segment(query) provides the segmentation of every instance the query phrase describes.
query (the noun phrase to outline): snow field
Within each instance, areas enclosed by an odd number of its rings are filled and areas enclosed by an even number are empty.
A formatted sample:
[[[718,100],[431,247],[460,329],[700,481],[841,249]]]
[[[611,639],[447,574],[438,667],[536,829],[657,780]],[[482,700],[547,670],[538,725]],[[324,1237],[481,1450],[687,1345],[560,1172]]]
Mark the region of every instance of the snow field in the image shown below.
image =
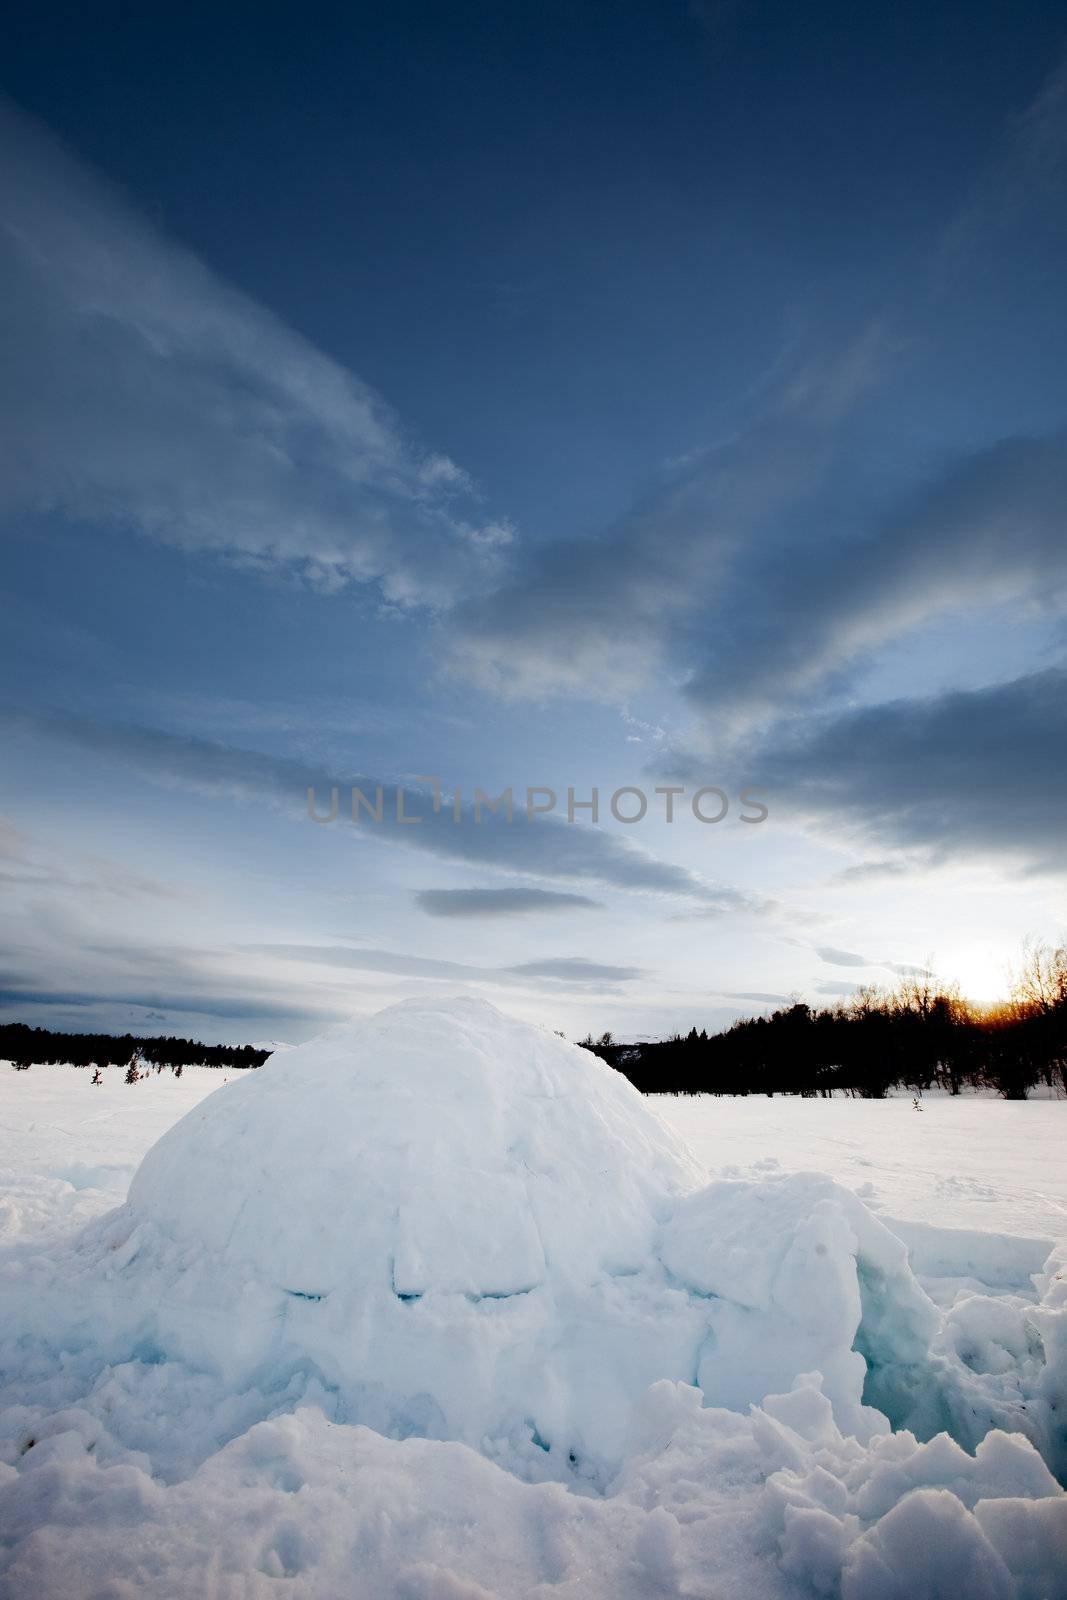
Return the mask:
[[[408,1004],[341,1028],[209,1093],[218,1072],[94,1088],[68,1068],[1,1074],[3,1386],[0,1396],[0,1592],[19,1597],[222,1596],[638,1596],[1043,1597],[1067,1595],[1067,1502],[1052,1472],[1067,1473],[1067,1278],[1034,1220],[1056,1220],[1065,1180],[1003,1153],[987,1187],[1008,1170],[1003,1209],[960,1186],[950,1231],[930,1215],[891,1221],[869,1202],[901,1205],[907,1159],[898,1141],[859,1156],[871,1110],[854,1102],[647,1102],[592,1055],[473,1001]],[[866,1199],[829,1177],[790,1170],[819,1138],[847,1149],[840,1165],[867,1160]],[[953,1151],[951,1172],[979,1183],[981,1147]],[[1063,1130],[1061,1105],[998,1109],[1036,1111]],[[993,1235],[975,1226],[977,1208],[1007,1227]],[[780,1134],[757,1139],[757,1113]],[[680,1135],[689,1117],[699,1161]]]

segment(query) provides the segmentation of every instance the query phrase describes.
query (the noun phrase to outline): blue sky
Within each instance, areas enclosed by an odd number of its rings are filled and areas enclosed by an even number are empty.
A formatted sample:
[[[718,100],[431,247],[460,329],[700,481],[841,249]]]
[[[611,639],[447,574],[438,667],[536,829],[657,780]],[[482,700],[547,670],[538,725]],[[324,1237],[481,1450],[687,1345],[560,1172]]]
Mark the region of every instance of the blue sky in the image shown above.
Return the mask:
[[[556,1027],[644,1035],[723,1023],[797,993],[817,1003],[924,963],[990,997],[1026,935],[1063,936],[1067,426],[1067,31],[1054,5],[806,7],[696,0],[687,4],[296,8],[17,8],[0,107],[2,670],[5,762],[0,780],[0,970],[5,1015],[55,1025],[297,1039],[339,1016],[422,990],[472,988]],[[355,780],[404,789],[422,824],[312,824],[302,795]],[[450,797],[515,786],[517,820],[451,818]],[[607,801],[624,784],[653,800],[640,825],[615,822]],[[721,824],[700,824],[687,797],[718,784],[733,802]],[[596,787],[601,818],[566,823],[566,793]],[[527,785],[554,788],[557,813],[526,822]],[[739,820],[745,786],[760,787],[766,822]],[[654,788],[685,787],[673,824]],[[438,775],[450,802],[434,817],[427,776]]]

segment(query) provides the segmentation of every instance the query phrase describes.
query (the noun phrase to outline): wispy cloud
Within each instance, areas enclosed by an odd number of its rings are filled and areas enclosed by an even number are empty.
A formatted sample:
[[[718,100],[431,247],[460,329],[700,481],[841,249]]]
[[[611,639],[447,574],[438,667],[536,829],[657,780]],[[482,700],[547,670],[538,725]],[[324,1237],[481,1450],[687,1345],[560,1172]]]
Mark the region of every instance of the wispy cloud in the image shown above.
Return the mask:
[[[832,947],[822,946],[816,948],[816,953],[822,961],[830,964],[848,967],[864,967],[872,964],[867,958],[857,953],[842,950]]]
[[[124,528],[189,549],[209,551],[254,568],[288,568],[323,586],[375,580],[387,601],[447,603],[487,582],[513,532],[506,520],[485,520],[466,474],[443,454],[413,448],[386,404],[370,388],[151,226],[111,187],[9,103],[0,100],[0,135],[6,154],[0,173],[0,310],[4,333],[0,510],[48,512]]]
[[[917,965],[867,957],[857,953],[841,950],[833,947],[821,946],[815,948],[815,952],[824,963],[851,968],[880,968],[890,972],[899,977],[932,976],[928,968]]]
[[[1063,535],[1063,508],[1067,500],[1067,431],[1045,437],[1004,440],[946,468],[895,515],[870,532],[845,529],[839,537],[788,551],[745,584],[747,604],[726,631],[722,648],[689,680],[687,695],[704,709],[761,717],[809,694],[832,674],[925,621],[953,613],[975,612],[1006,601],[1039,601],[1044,610],[1067,607],[1067,542]]]
[[[907,875],[919,862],[910,862],[907,858],[895,857],[893,858],[880,858],[856,863],[838,872],[831,881],[842,884],[865,885]]]
[[[935,265],[935,282],[939,292],[950,293],[958,281],[961,265],[969,257],[984,254],[983,246],[1002,229],[1017,222],[1022,213],[1032,207],[1047,207],[1058,217],[1062,216],[1063,179],[1067,171],[1067,56],[1053,67],[1036,95],[1008,124],[998,157],[946,227]]]
[[[520,916],[536,913],[592,909],[599,909],[599,903],[587,896],[527,887],[509,887],[497,889],[480,888],[464,889],[429,889],[418,892],[415,897],[417,905],[431,916],[447,918],[471,918]]]
[[[772,992],[754,991],[723,991],[722,998],[763,1005],[785,1005],[789,1003],[790,996]]]
[[[982,246],[1000,227],[1052,199],[1059,209],[1067,157],[1067,62],[1060,62],[1027,108],[1003,130],[998,152],[945,226],[917,256],[909,282],[850,336],[826,335],[822,349],[803,361],[793,349],[756,416],[740,420],[731,436],[688,454],[629,512],[596,537],[562,540],[530,550],[500,587],[461,604],[454,619],[453,660],[480,685],[509,697],[567,694],[616,702],[670,673],[702,720],[735,729],[817,700],[875,653],[921,624],[1014,601],[1062,615],[1067,608],[1067,541],[1063,539],[1062,508],[1067,498],[1067,433],[990,435],[937,461],[913,459],[894,508],[887,511],[819,495],[837,468],[843,434],[918,347],[930,344],[945,259],[983,261]]]
[[[183,989],[161,994],[157,991],[100,987],[80,991],[40,986],[18,987],[0,982],[0,1011],[47,1008],[49,1024],[62,1022],[53,1014],[69,1010],[97,1012],[117,1007],[130,1008],[134,1013],[129,1024],[142,1031],[166,1023],[173,1030],[177,1025],[175,1018],[195,1017],[199,1019],[253,1021],[306,1021],[322,1023],[343,1018],[347,1013],[344,1008],[324,1006],[305,1007],[298,1000],[280,1001],[269,993],[235,984],[228,993]],[[109,1024],[79,1020],[76,1027],[90,1031],[105,1031]]]
[[[450,982],[504,984],[513,986],[525,982],[595,988],[632,981],[645,975],[642,968],[601,963],[580,957],[553,957],[500,967],[488,967],[377,949],[332,945],[255,944],[240,947],[252,954],[328,967]]]
[[[509,825],[503,816],[483,811],[478,822],[470,805],[462,808],[458,825],[450,804],[435,813],[428,791],[385,782],[384,789],[403,792],[405,813],[423,819],[416,825],[395,825],[395,803],[381,824],[363,824],[365,834],[375,842],[425,851],[442,858],[512,873],[598,884],[631,891],[687,898],[726,909],[746,909],[744,891],[710,883],[685,868],[657,858],[636,845],[598,827],[569,823],[553,816],[518,817]],[[317,785],[320,802],[325,802],[330,785],[358,785],[371,796],[380,780],[366,774],[319,774],[293,759],[147,728],[106,724],[66,715],[0,711],[0,725],[11,734],[48,738],[125,767],[152,783],[245,803],[263,801],[295,816],[305,816],[308,784]]]
[[[517,964],[505,970],[518,977],[594,985],[628,982],[646,975],[643,969],[631,966],[606,964],[579,957],[545,958]]]
[[[153,877],[133,871],[112,860],[50,844],[45,846],[0,816],[0,883],[24,890],[62,890],[127,899],[144,897],[170,899],[179,898],[180,890]]]
[[[607,535],[540,548],[505,586],[458,608],[452,644],[458,665],[484,686],[510,696],[568,693],[620,702],[667,667],[684,676],[686,697],[700,712],[738,727],[809,699],[832,678],[923,623],[1004,604],[1032,602],[1048,614],[1067,610],[1067,541],[1063,539],[1062,508],[1067,501],[1067,433],[1002,439],[945,465],[877,523],[837,518],[817,540],[789,538],[782,531],[818,485],[836,420],[865,386],[855,372],[847,383],[837,365],[790,381],[774,413],[729,443],[706,453]],[[872,369],[883,357],[871,351],[863,359]]]
[[[756,417],[729,438],[687,456],[625,516],[600,536],[561,540],[532,549],[504,584],[457,607],[449,635],[453,666],[483,686],[510,698],[565,693],[620,703],[663,666],[674,649],[729,600],[731,575],[743,551],[762,535],[776,516],[814,491],[828,462],[834,427],[870,386],[890,353],[881,325],[873,324],[843,346],[798,366]]]

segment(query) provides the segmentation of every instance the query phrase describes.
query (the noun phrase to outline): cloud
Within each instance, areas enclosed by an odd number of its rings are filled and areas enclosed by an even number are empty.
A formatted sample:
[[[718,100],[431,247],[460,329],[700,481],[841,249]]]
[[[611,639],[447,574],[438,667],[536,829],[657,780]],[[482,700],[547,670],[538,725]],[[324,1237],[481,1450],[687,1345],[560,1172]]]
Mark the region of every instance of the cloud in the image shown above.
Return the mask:
[[[841,950],[831,947],[824,946],[816,948],[816,953],[825,963],[849,967],[864,967],[873,964],[865,957],[855,953]]]
[[[731,718],[761,716],[809,693],[834,673],[919,624],[950,613],[976,611],[1007,601],[1039,600],[1045,609],[1062,609],[1067,601],[1067,541],[1064,537],[1063,508],[1067,500],[1067,431],[1045,437],[1005,439],[948,466],[904,507],[871,532],[846,531],[840,536],[789,550],[773,563],[761,558],[758,583],[753,572],[744,587],[746,605],[733,607],[730,624],[715,634],[722,647],[690,678],[686,694],[706,710],[728,709]]]
[[[877,524],[839,516],[815,538],[794,537],[829,458],[831,436],[843,410],[859,398],[883,355],[870,351],[848,383],[833,364],[787,384],[771,413],[726,444],[703,453],[628,517],[599,537],[538,547],[503,587],[460,604],[452,620],[453,665],[484,687],[508,697],[565,693],[620,702],[668,670],[683,680],[686,699],[702,713],[739,728],[811,697],[832,679],[921,624],[959,613],[978,613],[1005,602],[1032,603],[1051,613],[1067,611],[1067,546],[1061,512],[1067,500],[1067,432],[1002,439],[942,466]]]
[[[718,444],[691,453],[609,530],[592,537],[561,539],[534,547],[503,585],[459,604],[449,624],[452,668],[504,697],[536,697],[564,693],[619,703],[650,680],[673,652],[731,601],[731,573],[743,552],[785,511],[814,490],[828,461],[832,428],[872,383],[887,354],[882,326],[874,323],[842,347],[797,370],[755,419]]]
[[[698,908],[671,913],[670,920],[674,922],[715,921],[724,916],[741,912],[763,916],[772,914],[781,910],[780,902],[754,891],[736,889],[726,885],[720,885],[706,896],[709,903]],[[810,920],[810,914],[790,907],[789,914],[794,921]]]
[[[452,982],[471,982],[514,985],[515,981],[599,987],[632,981],[645,975],[643,969],[595,962],[581,957],[547,958],[503,967],[486,967],[377,949],[354,948],[337,945],[255,944],[240,947],[248,953],[330,967]]]
[[[93,1023],[121,1032],[125,1025],[115,1008],[137,1008],[139,1026],[158,1022],[173,1013],[219,1019],[290,1018],[326,1021],[346,1015],[352,1009],[334,987],[311,984],[287,986],[274,975],[263,976],[226,945],[195,947],[151,942],[151,937],[126,944],[102,935],[98,926],[60,908],[43,923],[39,916],[30,928],[9,915],[0,934],[0,1009],[46,1009],[50,1019],[61,1010],[82,1010],[95,1013]]]
[[[562,539],[529,550],[500,587],[462,603],[453,620],[453,658],[458,669],[494,692],[511,697],[569,694],[617,703],[666,674],[683,683],[690,704],[721,728],[740,729],[811,696],[911,629],[939,618],[1024,600],[1063,613],[1067,599],[1067,548],[1061,514],[1067,495],[1067,434],[988,437],[975,450],[942,461],[904,489],[888,515],[850,507],[840,493],[842,447],[866,400],[899,368],[902,356],[934,345],[942,318],[941,294],[957,290],[962,251],[987,266],[989,242],[1009,220],[1015,230],[1050,200],[1060,213],[1067,139],[1067,62],[1059,62],[1029,106],[1004,131],[991,165],[927,251],[921,251],[894,304],[802,363],[791,348],[772,369],[774,387],[759,413],[740,421],[730,436],[684,456],[632,510],[596,537]],[[737,11],[733,0],[694,2],[691,16],[718,20]]]
[[[388,602],[445,604],[486,584],[514,530],[499,517],[484,527],[467,475],[445,456],[413,448],[386,404],[370,388],[140,218],[120,194],[9,103],[0,99],[0,136],[6,151],[0,178],[0,314],[4,341],[0,511],[49,513],[128,529],[186,549],[209,551],[256,568],[287,568],[328,589],[352,580],[377,582]]]
[[[723,992],[722,998],[739,1001],[767,1005],[786,1005],[790,1003],[790,997],[782,994],[756,991],[740,991],[736,992]]]
[[[879,859],[857,863],[836,873],[832,881],[841,884],[864,884],[906,875],[917,864],[899,858]]]
[[[899,977],[928,977],[933,975],[927,967],[866,957],[859,954],[825,946],[815,948],[815,952],[825,963],[846,967],[880,968],[890,972]],[[832,989],[819,992],[837,992]]]
[[[845,825],[877,843],[881,852],[895,845],[935,861],[952,857],[996,855],[1015,859],[1025,866],[1059,872],[1067,870],[1064,796],[1067,791],[1067,670],[1059,666],[990,687],[863,707],[770,737],[759,755],[759,767],[780,798],[780,810]]]
[[[503,917],[542,912],[579,909],[598,909],[600,903],[586,896],[533,888],[516,887],[496,889],[429,889],[418,892],[414,898],[419,907],[432,916],[448,918]]]
[[[926,967],[871,958],[855,953],[824,946],[815,948],[815,952],[825,963],[846,967],[877,967],[890,972],[899,977],[933,976]]]
[[[578,957],[550,958],[525,962],[505,969],[508,973],[525,978],[542,978],[561,981],[593,984],[627,982],[646,975],[644,970],[638,967],[609,965]]]
[[[969,258],[979,256],[987,266],[990,241],[996,241],[998,233],[1017,225],[1024,212],[1047,213],[1058,222],[1062,217],[1063,178],[1067,167],[1067,56],[1052,68],[1035,97],[1009,124],[1001,152],[968,201],[948,223],[935,265],[937,289],[948,295],[957,290],[961,269]]]
[[[169,1020],[161,1011],[226,1020],[285,1020],[302,1019],[321,1022],[341,1019],[347,1014],[344,1009],[305,1007],[296,1002],[280,1002],[267,996],[237,988],[231,994],[186,992],[163,995],[101,988],[87,991],[26,987],[0,986],[0,1011],[42,1006],[50,1010],[73,1009],[95,1009],[119,1006],[145,1009],[144,1014],[135,1020],[141,1025]]]
[[[37,890],[71,890],[128,899],[138,898],[177,899],[181,892],[158,880],[130,870],[98,856],[71,851],[51,843],[47,849],[0,815],[0,882],[14,888]]]
[[[382,842],[428,852],[438,857],[513,873],[594,883],[630,891],[689,898],[718,906],[745,908],[743,891],[709,883],[683,867],[658,859],[631,842],[599,828],[546,815],[527,820],[521,804],[516,807],[514,822],[484,809],[479,823],[470,804],[462,808],[458,825],[448,802],[435,814],[430,793],[411,786],[382,783],[388,798],[381,823],[360,822],[366,836]],[[318,807],[325,809],[331,783],[345,790],[354,783],[373,799],[379,779],[365,774],[324,775],[293,759],[142,727],[107,724],[65,715],[0,710],[0,727],[12,736],[44,737],[129,768],[151,783],[241,802],[265,802],[293,815],[305,815],[308,785],[316,787]],[[397,825],[395,793],[402,793],[405,815],[422,817],[416,825]]]

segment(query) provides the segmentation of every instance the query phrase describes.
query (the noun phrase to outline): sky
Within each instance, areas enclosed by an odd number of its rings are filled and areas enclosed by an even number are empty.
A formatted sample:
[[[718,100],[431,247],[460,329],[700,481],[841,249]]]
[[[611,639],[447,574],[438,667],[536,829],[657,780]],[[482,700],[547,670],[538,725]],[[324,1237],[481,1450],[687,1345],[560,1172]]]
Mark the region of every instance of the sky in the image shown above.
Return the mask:
[[[290,1041],[411,994],[472,992],[567,1033],[643,1038],[726,1024],[797,998],[823,1005],[926,968],[982,1000],[1000,995],[1026,938],[1063,940],[1067,834],[1067,26],[1056,4],[784,5],[762,0],[616,0],[611,4],[84,6],[16,2],[0,74],[0,738],[0,1018],[54,1027]]]

